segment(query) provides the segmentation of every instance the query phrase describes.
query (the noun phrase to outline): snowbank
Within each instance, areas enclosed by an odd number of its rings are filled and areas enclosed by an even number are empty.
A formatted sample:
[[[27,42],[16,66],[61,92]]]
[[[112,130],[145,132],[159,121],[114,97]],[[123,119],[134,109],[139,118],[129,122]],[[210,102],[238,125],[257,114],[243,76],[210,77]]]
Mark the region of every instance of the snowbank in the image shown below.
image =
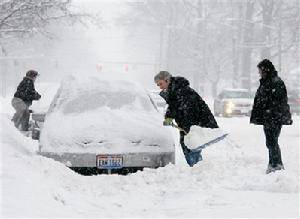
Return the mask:
[[[110,175],[84,176],[78,175],[62,164],[51,159],[39,156],[35,152],[38,147],[37,143],[16,131],[10,121],[8,115],[2,113],[0,118],[1,126],[1,172],[0,177],[2,186],[1,207],[2,217],[95,217],[230,217],[299,217],[299,134],[300,117],[294,117],[294,126],[284,126],[280,139],[283,160],[286,170],[272,173],[267,176],[264,172],[267,165],[267,151],[264,145],[263,131],[261,127],[249,125],[249,118],[218,118],[218,123],[225,133],[230,133],[230,137],[226,141],[220,142],[203,150],[203,158],[205,159],[191,169],[182,161],[182,154],[177,153],[178,164],[156,169],[149,169],[127,176]]]

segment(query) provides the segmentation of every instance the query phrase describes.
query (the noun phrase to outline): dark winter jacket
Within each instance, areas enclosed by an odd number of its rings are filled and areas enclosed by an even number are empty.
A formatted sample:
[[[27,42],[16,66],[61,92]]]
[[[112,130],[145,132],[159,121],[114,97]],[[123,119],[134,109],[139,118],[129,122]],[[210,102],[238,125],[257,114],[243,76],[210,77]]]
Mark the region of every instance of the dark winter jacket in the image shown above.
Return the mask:
[[[35,89],[33,80],[27,77],[24,77],[22,81],[20,83],[17,88],[17,90],[14,95],[14,97],[22,99],[26,104],[31,105],[33,100],[38,100],[42,97],[41,96]]]
[[[169,86],[166,91],[163,91],[159,94],[167,101],[168,107],[165,116],[167,118],[171,118],[175,119],[176,123],[187,132],[189,132],[191,125],[197,125],[202,127],[211,128],[218,128],[217,123],[209,108],[196,91],[192,89],[189,85],[189,81],[182,77],[171,77]]]
[[[259,125],[273,126],[278,125],[288,125],[292,124],[291,114],[290,112],[290,108],[287,102],[288,100],[287,95],[287,91],[284,82],[278,76],[276,70],[267,77],[260,79],[260,85],[257,91],[255,96],[253,108],[250,119],[250,123],[253,123]]]

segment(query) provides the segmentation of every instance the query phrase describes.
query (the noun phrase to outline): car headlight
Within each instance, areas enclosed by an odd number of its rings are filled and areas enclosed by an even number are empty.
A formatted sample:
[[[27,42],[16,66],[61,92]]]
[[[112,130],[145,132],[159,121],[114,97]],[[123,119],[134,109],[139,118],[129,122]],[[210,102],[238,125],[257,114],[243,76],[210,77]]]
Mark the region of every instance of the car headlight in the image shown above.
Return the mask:
[[[232,113],[233,109],[234,109],[235,105],[233,102],[229,101],[230,102],[226,102],[225,105],[225,113],[229,114]]]

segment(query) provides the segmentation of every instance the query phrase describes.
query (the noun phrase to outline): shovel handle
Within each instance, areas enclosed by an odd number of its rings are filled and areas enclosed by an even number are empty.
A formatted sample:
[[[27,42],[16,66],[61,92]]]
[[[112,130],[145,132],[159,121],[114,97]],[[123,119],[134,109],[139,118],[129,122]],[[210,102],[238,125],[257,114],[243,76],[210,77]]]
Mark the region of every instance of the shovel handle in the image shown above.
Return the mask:
[[[182,131],[186,134],[188,133],[183,129],[181,128],[177,125],[173,123],[172,122],[171,126],[176,128],[180,131]]]

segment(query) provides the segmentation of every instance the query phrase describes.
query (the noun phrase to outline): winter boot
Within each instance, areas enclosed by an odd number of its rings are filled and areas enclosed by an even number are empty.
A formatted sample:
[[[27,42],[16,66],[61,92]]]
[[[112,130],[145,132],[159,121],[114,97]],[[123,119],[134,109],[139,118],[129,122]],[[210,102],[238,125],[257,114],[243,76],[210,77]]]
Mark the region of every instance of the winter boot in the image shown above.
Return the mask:
[[[269,164],[266,171],[266,174],[268,174],[275,171],[273,167]]]
[[[274,168],[276,172],[276,170],[284,170],[285,169],[283,165],[281,164],[276,164],[278,165]]]
[[[279,164],[274,167],[272,167],[269,163],[267,170],[266,169],[266,174],[270,174],[268,173],[274,172],[278,170],[284,170],[284,166],[281,164]]]

